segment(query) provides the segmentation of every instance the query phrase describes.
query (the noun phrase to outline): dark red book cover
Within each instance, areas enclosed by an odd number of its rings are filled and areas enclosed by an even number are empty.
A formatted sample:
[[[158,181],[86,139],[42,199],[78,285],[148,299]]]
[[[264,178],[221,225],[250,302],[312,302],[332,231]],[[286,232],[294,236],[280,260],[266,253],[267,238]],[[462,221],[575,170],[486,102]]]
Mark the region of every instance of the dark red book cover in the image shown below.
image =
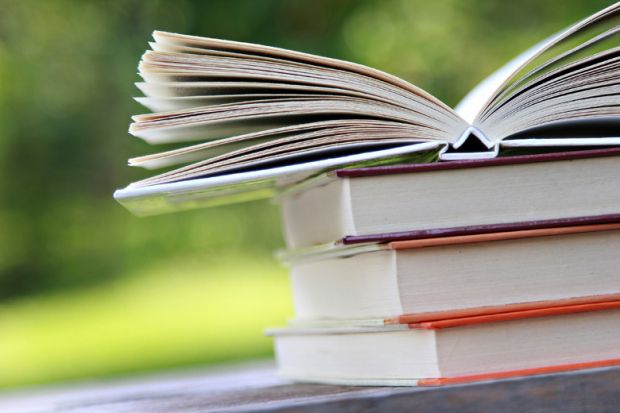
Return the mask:
[[[337,177],[349,177],[353,178],[386,175],[410,173],[473,168],[522,164],[533,163],[566,161],[589,158],[595,158],[616,156],[620,156],[620,148],[610,148],[572,151],[522,155],[508,156],[485,159],[448,161],[417,164],[409,164],[369,167],[340,169],[333,172]]]

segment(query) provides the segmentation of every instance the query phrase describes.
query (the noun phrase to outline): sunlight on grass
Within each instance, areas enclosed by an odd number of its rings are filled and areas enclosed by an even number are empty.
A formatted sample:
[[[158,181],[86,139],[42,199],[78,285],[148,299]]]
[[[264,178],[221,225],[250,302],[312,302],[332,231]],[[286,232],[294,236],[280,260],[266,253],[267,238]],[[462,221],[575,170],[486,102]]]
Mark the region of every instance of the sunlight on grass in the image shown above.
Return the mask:
[[[286,270],[270,259],[235,256],[204,262],[198,259],[173,261],[147,269],[142,272],[96,288],[52,295],[0,305],[0,387],[116,374],[200,363],[210,363],[271,355],[271,340],[263,336],[264,327],[282,324],[292,312]]]

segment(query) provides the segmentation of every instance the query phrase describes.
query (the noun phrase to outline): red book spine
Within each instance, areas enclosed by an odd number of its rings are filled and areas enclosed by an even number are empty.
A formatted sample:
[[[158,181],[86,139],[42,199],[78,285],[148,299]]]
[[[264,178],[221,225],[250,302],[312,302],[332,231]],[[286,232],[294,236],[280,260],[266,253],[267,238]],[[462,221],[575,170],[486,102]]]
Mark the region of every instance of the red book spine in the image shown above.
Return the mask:
[[[510,378],[524,376],[538,375],[578,370],[583,369],[588,369],[615,366],[620,364],[620,359],[606,359],[593,361],[559,365],[545,366],[541,367],[507,371],[486,373],[471,375],[453,377],[420,379],[417,384],[420,386],[433,386],[468,383],[472,382],[490,380]]]

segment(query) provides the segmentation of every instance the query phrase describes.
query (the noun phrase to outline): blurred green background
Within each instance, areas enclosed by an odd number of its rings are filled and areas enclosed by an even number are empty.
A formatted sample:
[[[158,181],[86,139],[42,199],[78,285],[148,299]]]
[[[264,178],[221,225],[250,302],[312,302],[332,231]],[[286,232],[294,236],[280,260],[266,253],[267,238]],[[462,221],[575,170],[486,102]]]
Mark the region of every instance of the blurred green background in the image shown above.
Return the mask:
[[[611,1],[533,0],[506,2],[491,0],[379,0],[357,1],[349,0],[143,1],[0,0],[0,387],[108,376],[188,365],[198,365],[271,355],[271,342],[262,336],[262,328],[283,322],[292,313],[286,271],[272,259],[272,251],[282,245],[277,207],[265,201],[144,219],[135,218],[112,200],[112,191],[146,175],[125,166],[127,157],[150,152],[151,148],[126,133],[130,115],[144,111],[134,100],[137,63],[154,29],[269,44],[358,62],[388,71],[417,84],[452,105],[486,75],[519,52],[563,27],[608,5]]]

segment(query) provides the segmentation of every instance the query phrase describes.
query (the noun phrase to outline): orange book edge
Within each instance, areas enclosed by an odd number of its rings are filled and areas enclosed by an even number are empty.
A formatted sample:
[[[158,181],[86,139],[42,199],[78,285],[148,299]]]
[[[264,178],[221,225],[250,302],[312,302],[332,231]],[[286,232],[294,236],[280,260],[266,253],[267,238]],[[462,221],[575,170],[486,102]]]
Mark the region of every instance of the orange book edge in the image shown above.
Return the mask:
[[[436,386],[454,384],[462,384],[480,381],[500,379],[547,374],[586,369],[616,366],[620,364],[620,359],[608,359],[601,360],[568,364],[556,365],[507,371],[495,372],[461,376],[440,378],[420,379],[417,383],[418,386]]]
[[[409,323],[408,327],[412,329],[438,330],[439,329],[459,327],[473,325],[496,322],[532,318],[596,311],[617,309],[620,308],[620,300],[594,303],[570,305],[525,310],[475,316],[414,323]]]
[[[613,230],[620,230],[620,223],[614,223],[610,224],[581,225],[573,226],[536,229],[501,232],[456,236],[421,239],[389,242],[387,245],[388,249],[398,250],[402,249],[423,248],[437,246],[444,246],[448,245],[476,243],[527,238],[532,238],[548,236],[573,234],[580,233]]]
[[[585,304],[590,304],[606,302],[620,301],[620,293],[578,297],[553,300],[549,300],[493,306],[478,307],[462,309],[411,314],[405,314],[390,318],[384,320],[384,324],[406,324],[451,319],[497,314],[510,313],[520,311],[561,307]]]

